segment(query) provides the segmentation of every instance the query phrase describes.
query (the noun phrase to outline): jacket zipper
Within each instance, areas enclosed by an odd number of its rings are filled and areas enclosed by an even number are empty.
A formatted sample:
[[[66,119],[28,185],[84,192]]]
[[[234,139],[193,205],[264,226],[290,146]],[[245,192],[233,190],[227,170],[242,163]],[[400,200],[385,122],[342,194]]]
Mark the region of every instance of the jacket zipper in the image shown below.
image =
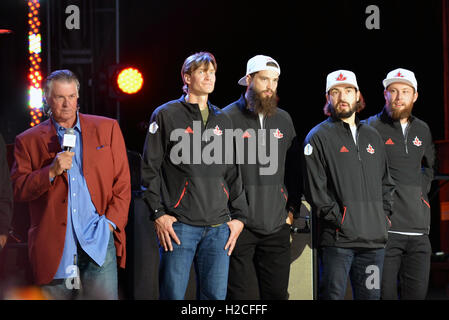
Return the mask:
[[[421,196],[421,199],[427,206],[428,207],[430,208],[430,204]]]
[[[228,200],[229,200],[229,194],[225,187],[223,183],[222,182],[222,187],[224,192],[225,192],[226,195]]]
[[[407,144],[408,136],[409,131],[410,123],[408,123],[405,130],[404,140],[405,146],[405,151],[407,155],[408,153],[408,148]]]
[[[188,181],[186,181],[186,182],[180,197],[178,201],[175,205],[174,208],[177,208],[179,205],[181,201],[185,194],[187,185],[188,185]]]
[[[281,188],[282,195],[283,195],[286,201],[288,201],[288,198],[285,193],[283,188]]]
[[[266,117],[264,116],[262,120],[262,124],[260,121],[259,114],[257,114],[259,124],[260,124],[262,132],[262,141],[261,145],[265,146],[266,144],[266,130],[264,129],[266,126]]]
[[[356,146],[358,158],[359,161],[362,161],[360,154],[359,145],[358,140],[359,142],[359,131],[357,128],[356,141]]]
[[[347,207],[345,206],[344,205],[344,209],[343,216],[341,221],[341,225],[342,225],[345,219],[346,211],[347,211]],[[339,233],[340,229],[338,227],[336,230],[336,239],[338,242],[339,238]]]

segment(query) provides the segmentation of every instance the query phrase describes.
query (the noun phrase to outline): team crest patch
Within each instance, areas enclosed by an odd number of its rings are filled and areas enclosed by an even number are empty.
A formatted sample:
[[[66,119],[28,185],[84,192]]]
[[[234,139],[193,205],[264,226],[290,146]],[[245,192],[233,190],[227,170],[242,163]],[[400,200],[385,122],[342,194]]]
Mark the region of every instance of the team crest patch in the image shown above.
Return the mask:
[[[218,124],[213,131],[214,134],[218,136],[221,136],[223,132],[222,131],[218,126]]]
[[[273,133],[274,137],[277,137],[275,138],[279,139],[283,138],[283,135],[279,129],[275,129],[277,130]]]
[[[420,147],[422,144],[422,140],[421,142],[417,136],[416,136],[414,140],[413,139],[413,144],[418,147]]]
[[[372,144],[369,144],[366,150],[367,150],[368,153],[373,154],[375,153],[375,149],[370,145]]]
[[[152,122],[154,123],[151,123],[149,127],[149,131],[151,134],[155,134],[157,132],[158,128],[158,126],[156,122]]]
[[[309,144],[307,144],[304,149],[304,154],[308,156],[310,156],[313,152],[313,147]]]

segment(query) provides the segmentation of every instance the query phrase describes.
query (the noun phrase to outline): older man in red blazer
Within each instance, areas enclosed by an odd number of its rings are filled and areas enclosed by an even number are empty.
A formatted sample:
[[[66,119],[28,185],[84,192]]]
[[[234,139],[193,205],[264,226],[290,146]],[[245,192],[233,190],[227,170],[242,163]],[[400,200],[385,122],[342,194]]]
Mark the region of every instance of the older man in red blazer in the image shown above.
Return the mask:
[[[59,70],[52,73],[47,79],[45,89],[45,97],[49,107],[50,118],[39,125],[27,130],[16,137],[14,154],[15,160],[11,173],[15,200],[28,202],[30,214],[29,244],[29,256],[36,284],[41,285],[44,291],[56,299],[89,298],[118,299],[117,280],[117,264],[124,269],[126,255],[125,230],[131,196],[130,176],[124,139],[117,121],[103,117],[78,113],[78,99],[79,81],[70,70]],[[68,128],[73,128],[73,133],[76,137],[75,147],[70,150],[62,150],[63,139]]]

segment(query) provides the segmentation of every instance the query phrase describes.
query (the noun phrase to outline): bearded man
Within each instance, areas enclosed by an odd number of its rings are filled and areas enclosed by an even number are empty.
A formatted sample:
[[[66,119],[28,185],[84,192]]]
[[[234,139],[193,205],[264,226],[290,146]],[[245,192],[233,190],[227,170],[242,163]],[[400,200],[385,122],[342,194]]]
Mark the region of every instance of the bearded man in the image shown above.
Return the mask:
[[[351,281],[353,298],[357,300],[371,300],[380,298],[380,283],[384,258],[384,250],[387,240],[394,188],[394,184],[390,176],[383,141],[374,128],[360,122],[356,114],[365,107],[354,72],[344,70],[338,70],[327,75],[325,114],[329,116],[326,120],[314,127],[307,136],[304,143],[305,182],[305,190],[307,201],[312,204],[313,212],[318,219],[318,227],[319,257],[320,261],[319,298],[329,300],[345,299],[348,275]]]
[[[298,152],[295,153],[296,132],[290,115],[278,107],[277,89],[280,73],[279,64],[269,56],[257,55],[248,61],[246,75],[239,80],[239,84],[247,87],[246,93],[237,101],[222,110],[231,117],[234,128],[241,136],[243,143],[237,151],[245,191],[249,208],[249,216],[231,257],[229,274],[227,299],[234,300],[283,300],[288,298],[288,287],[290,267],[290,227],[293,217],[299,214],[299,207],[301,203],[300,182],[300,174],[293,171],[298,167]],[[266,173],[266,164],[261,161],[248,161],[254,153],[268,155],[275,163],[276,170]],[[257,145],[257,151],[250,148]]]
[[[388,158],[391,175],[397,186],[394,198],[393,212],[385,256],[384,269],[382,280],[382,299],[425,299],[428,287],[431,257],[431,247],[429,239],[430,221],[430,209],[428,194],[434,174],[435,155],[433,141],[429,127],[426,123],[412,115],[412,109],[418,97],[416,77],[413,72],[405,69],[400,68],[390,72],[383,82],[384,88],[385,106],[382,112],[369,118],[367,123],[376,128],[382,137]]]

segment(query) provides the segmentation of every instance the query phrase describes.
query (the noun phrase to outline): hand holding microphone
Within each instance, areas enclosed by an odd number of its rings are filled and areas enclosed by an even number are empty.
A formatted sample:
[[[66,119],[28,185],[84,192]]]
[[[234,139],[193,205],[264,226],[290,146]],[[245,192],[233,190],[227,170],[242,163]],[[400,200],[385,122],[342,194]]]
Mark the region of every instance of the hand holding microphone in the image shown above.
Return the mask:
[[[64,135],[62,147],[64,151],[58,153],[52,163],[50,169],[50,180],[57,176],[70,169],[72,165],[72,159],[75,153],[71,151],[76,145],[76,136],[72,127],[66,130]]]

